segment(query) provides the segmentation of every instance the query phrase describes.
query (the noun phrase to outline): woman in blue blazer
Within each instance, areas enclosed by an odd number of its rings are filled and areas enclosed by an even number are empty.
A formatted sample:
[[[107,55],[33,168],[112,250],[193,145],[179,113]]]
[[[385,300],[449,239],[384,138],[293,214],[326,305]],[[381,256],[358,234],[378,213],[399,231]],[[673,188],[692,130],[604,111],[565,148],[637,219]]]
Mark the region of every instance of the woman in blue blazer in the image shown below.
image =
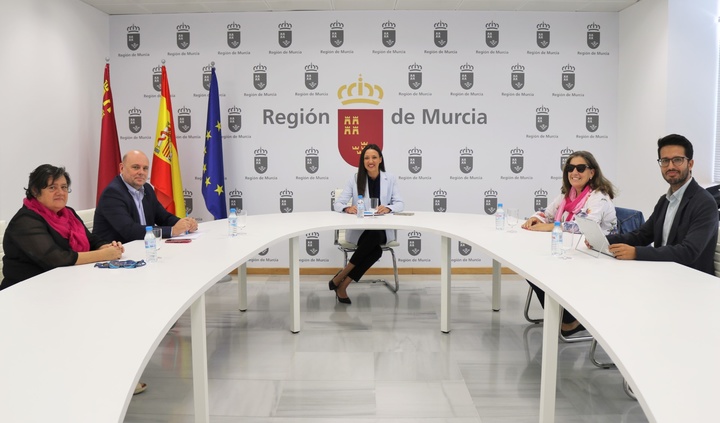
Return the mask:
[[[369,204],[369,198],[379,198],[379,204],[376,213],[381,214],[393,212],[401,212],[404,208],[404,204],[398,192],[396,176],[385,172],[382,152],[376,144],[369,144],[361,151],[357,173],[350,177],[342,194],[334,204],[335,211],[353,214],[357,213],[357,199],[360,192],[366,200],[364,204]],[[336,297],[339,302],[346,304],[351,304],[351,300],[347,295],[346,289],[352,281],[359,281],[364,274],[382,255],[381,245],[391,241],[395,240],[395,230],[346,230],[346,239],[358,247],[346,267],[342,269],[329,282],[329,289],[336,291]]]

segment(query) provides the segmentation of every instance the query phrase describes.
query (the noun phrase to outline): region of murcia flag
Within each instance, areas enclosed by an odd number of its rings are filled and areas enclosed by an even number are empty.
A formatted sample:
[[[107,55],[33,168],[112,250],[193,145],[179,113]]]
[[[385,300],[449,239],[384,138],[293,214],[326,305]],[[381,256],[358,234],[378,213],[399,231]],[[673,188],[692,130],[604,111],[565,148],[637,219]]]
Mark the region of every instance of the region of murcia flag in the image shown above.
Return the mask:
[[[343,159],[351,166],[359,166],[359,155],[362,149],[369,144],[375,144],[383,149],[383,109],[338,109],[338,149]],[[337,92],[338,98],[343,105],[365,105],[378,106],[384,95],[382,87],[364,82],[361,74],[357,81],[340,87]]]

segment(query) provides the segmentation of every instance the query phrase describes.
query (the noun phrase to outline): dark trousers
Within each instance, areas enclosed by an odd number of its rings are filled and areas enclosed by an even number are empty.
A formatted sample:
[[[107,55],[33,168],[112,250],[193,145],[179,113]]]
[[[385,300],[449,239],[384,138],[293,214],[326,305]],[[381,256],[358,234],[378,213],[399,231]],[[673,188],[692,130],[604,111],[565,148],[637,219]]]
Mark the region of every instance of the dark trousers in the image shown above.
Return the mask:
[[[544,309],[544,299],[545,295],[543,290],[542,290],[534,284],[527,281],[537,296],[537,297]],[[577,319],[571,314],[567,310],[563,309],[562,322],[567,324],[568,323],[572,323]]]
[[[386,243],[387,239],[385,230],[365,230],[359,238],[357,245],[357,249],[353,254],[349,261],[355,266],[347,275],[354,281],[359,281],[365,273],[373,264],[379,260],[382,255],[382,250],[380,246]]]

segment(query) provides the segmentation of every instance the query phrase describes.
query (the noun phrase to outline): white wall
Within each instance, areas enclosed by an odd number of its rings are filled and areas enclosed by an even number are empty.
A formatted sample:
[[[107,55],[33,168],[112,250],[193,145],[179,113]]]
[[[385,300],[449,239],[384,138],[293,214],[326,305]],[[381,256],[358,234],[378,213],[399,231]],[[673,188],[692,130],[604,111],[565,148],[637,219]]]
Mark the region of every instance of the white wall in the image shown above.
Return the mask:
[[[2,60],[0,67],[0,129],[2,148],[0,167],[3,171],[3,182],[0,186],[0,219],[10,219],[21,205],[30,172],[41,163],[48,163],[65,166],[73,180],[70,205],[76,208],[94,207],[102,93],[103,69],[109,48],[108,38],[109,20],[107,15],[77,0],[25,0],[21,2],[0,2],[0,56]]]

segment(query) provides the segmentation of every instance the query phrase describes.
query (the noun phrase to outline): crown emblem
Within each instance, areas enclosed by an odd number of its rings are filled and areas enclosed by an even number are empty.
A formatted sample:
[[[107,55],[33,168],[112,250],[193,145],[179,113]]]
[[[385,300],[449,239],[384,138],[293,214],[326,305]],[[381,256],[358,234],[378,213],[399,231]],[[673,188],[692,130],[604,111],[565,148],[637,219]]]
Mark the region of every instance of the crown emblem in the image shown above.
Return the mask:
[[[292,28],[292,24],[289,23],[285,21],[277,26],[281,30],[291,30]]]
[[[521,156],[523,153],[524,155],[524,150],[523,150],[518,147],[515,147],[517,148],[511,150],[511,155],[516,156]]]
[[[408,151],[409,155],[414,156],[418,156],[422,154],[422,150],[415,147],[409,150]]]
[[[338,90],[338,98],[343,105],[359,103],[378,105],[382,99],[384,95],[382,87],[378,85],[372,85],[369,83],[363,81],[362,75],[359,75],[357,82],[352,83],[348,85],[342,85]]]
[[[539,197],[546,197],[548,194],[548,192],[542,188],[536,191],[535,190],[535,195]]]
[[[319,238],[319,233],[317,232],[310,232],[312,233],[307,233],[306,236],[308,238],[312,238],[316,239]]]
[[[473,150],[466,147],[466,148],[460,150],[460,155],[465,155],[463,156],[471,155],[473,154]]]
[[[499,24],[493,21],[490,22],[486,24],[486,29],[491,30],[498,30],[499,28]]]
[[[440,21],[434,24],[435,29],[443,29],[443,30],[447,29],[448,25],[447,23]]]
[[[361,153],[363,148],[364,149],[368,144],[368,142],[366,141],[362,141],[359,146],[352,146],[352,148],[359,156]]]
[[[550,25],[546,23],[543,20],[543,22],[537,25],[537,30],[542,31],[549,31],[550,29]]]
[[[140,31],[140,27],[139,27],[134,24],[126,28],[129,33],[136,33]]]
[[[336,21],[330,24],[331,29],[337,29],[335,30],[343,29],[344,26],[345,25],[337,20]]]
[[[408,70],[411,72],[421,72],[422,70],[422,66],[417,64],[418,63],[414,63],[413,65],[408,66]]]
[[[575,151],[568,147],[560,151],[563,156],[572,154]]]
[[[317,72],[319,67],[318,66],[311,63],[312,64],[308,64],[310,65],[305,66],[305,70],[308,72]]]
[[[281,197],[291,197],[293,196],[293,192],[287,189],[284,190],[280,192],[280,194]]]
[[[511,67],[512,72],[524,72],[525,67],[523,65],[517,64]]]
[[[484,193],[486,197],[497,197],[498,192],[492,189],[485,191]]]
[[[229,31],[240,31],[241,27],[242,26],[234,22],[232,23],[227,25],[228,32]]]
[[[192,198],[193,194],[192,192],[186,189],[182,191],[185,198]]]
[[[254,72],[266,72],[267,68],[267,67],[261,64],[259,64],[253,67]]]
[[[599,31],[601,27],[597,24],[593,22],[592,24],[588,25],[587,26],[588,31]]]
[[[421,238],[421,233],[416,231],[412,231],[408,233],[408,238],[413,238],[418,239],[416,238]]]
[[[396,26],[396,24],[388,20],[388,21],[382,24],[382,28],[385,29],[394,29]]]
[[[161,74],[162,72],[162,66],[157,66],[152,69],[154,74]]]
[[[189,32],[190,28],[190,26],[184,23],[182,23],[176,27],[179,33],[180,32]]]
[[[537,114],[548,114],[549,112],[549,108],[546,108],[544,105],[539,108],[536,109]]]
[[[234,106],[228,109],[228,113],[231,115],[238,115],[241,113],[241,109],[236,107],[237,106]]]
[[[137,116],[141,115],[141,110],[136,108],[131,108],[133,109],[128,110],[129,115],[133,116]]]
[[[192,110],[186,107],[181,107],[183,108],[178,109],[178,114],[181,115],[190,115],[191,111]]]
[[[434,191],[434,193],[433,193],[435,197],[446,197],[447,193],[447,192],[441,189],[437,189],[439,190]]]
[[[212,65],[207,65],[202,68],[204,73],[210,74],[212,71]]]
[[[306,155],[311,156],[309,155],[315,156],[319,154],[319,150],[316,149],[312,147],[309,149],[305,150]]]
[[[595,115],[599,114],[599,109],[598,109],[593,106],[590,106],[592,107],[586,109],[587,114],[590,114]]]
[[[261,148],[254,150],[254,154],[257,156],[263,156],[267,155],[268,151],[262,148]]]
[[[575,67],[569,64],[567,65],[562,67],[562,71],[565,73],[571,73],[575,71]]]
[[[467,63],[465,64],[460,66],[461,73],[462,72],[471,72],[474,70],[474,66]]]
[[[233,190],[229,192],[229,197],[234,198],[242,198],[242,192],[236,189]]]

